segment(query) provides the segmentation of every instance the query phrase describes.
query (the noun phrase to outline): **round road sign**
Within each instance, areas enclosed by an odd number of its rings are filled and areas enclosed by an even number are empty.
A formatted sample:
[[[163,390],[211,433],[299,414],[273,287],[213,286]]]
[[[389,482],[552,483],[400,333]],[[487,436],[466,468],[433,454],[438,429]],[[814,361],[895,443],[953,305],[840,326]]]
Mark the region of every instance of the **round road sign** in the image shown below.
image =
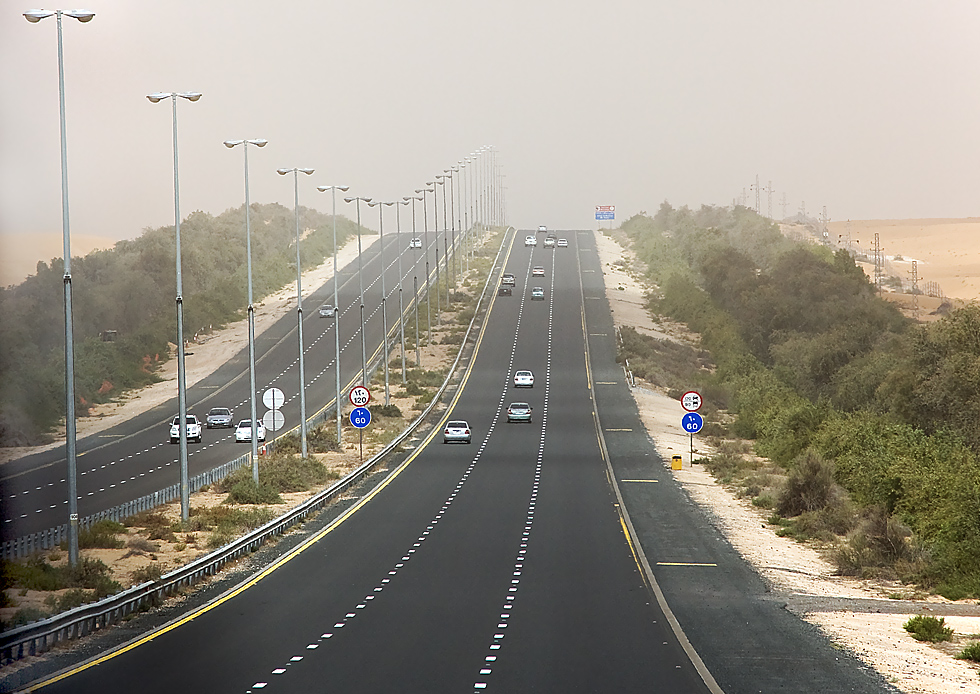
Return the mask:
[[[272,409],[267,411],[263,417],[262,422],[266,429],[273,431],[277,431],[283,428],[284,424],[284,416],[280,409]]]
[[[263,394],[263,402],[266,407],[271,410],[277,410],[281,408],[285,401],[283,391],[278,388],[274,387],[266,390]]]
[[[702,418],[699,414],[692,412],[685,414],[682,418],[682,426],[686,433],[693,434],[699,432],[702,428],[704,423]]]
[[[350,412],[350,421],[353,426],[360,429],[367,427],[371,420],[371,412],[365,407],[357,407]]]
[[[684,393],[681,399],[682,408],[689,412],[695,412],[699,410],[702,405],[702,399],[700,394],[695,391],[689,391]]]
[[[362,408],[368,404],[371,398],[370,390],[363,386],[356,386],[349,391],[349,399],[351,404],[358,408]]]

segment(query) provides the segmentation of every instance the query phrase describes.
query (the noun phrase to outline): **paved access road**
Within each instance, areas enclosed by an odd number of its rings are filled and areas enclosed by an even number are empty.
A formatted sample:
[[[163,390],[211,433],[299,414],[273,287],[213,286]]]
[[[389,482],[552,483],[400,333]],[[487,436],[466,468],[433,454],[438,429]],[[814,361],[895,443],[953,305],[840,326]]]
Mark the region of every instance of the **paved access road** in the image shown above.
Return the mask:
[[[170,423],[177,412],[176,383],[172,400],[111,429],[78,440],[77,449],[79,515],[84,517],[179,483],[178,446],[169,443]],[[68,522],[65,447],[60,447],[4,464],[0,470],[0,540],[8,540]],[[257,417],[266,413],[260,395],[273,385],[284,391],[287,400],[283,408],[287,429],[299,423],[298,339],[295,308],[256,338]],[[303,300],[308,417],[335,398],[335,352],[334,319],[319,317],[320,304],[333,304],[333,279]],[[232,408],[236,422],[250,417],[248,358],[247,347],[210,376],[188,388],[187,409],[203,421],[209,408],[217,406]],[[422,249],[408,249],[411,233],[385,234],[384,262],[387,321],[390,330],[398,321],[398,254],[403,276],[403,303],[408,306],[416,280],[419,287],[425,286],[426,256]],[[359,268],[356,260],[340,270],[341,386],[347,386],[361,369]],[[191,476],[215,467],[250,451],[249,444],[235,444],[234,429],[204,429],[202,444],[188,443],[188,468]],[[368,359],[380,348],[382,331],[380,242],[363,251],[366,339]],[[428,249],[429,268],[434,274],[436,234],[430,234]],[[194,358],[192,353],[186,358],[190,365]]]
[[[445,416],[469,421],[475,435],[472,445],[442,445],[438,430],[380,485],[337,521],[275,564],[201,610],[111,656],[71,672],[41,689],[46,692],[329,692],[720,692],[736,692],[883,691],[887,689],[773,603],[767,609],[756,578],[687,503],[647,441],[635,449],[612,435],[633,433],[635,417],[612,390],[617,379],[597,259],[589,235],[571,235],[568,249],[512,248],[505,266],[518,277],[514,296],[494,299],[468,374]],[[517,400],[532,404],[532,423],[506,423],[506,405]],[[518,368],[535,372],[535,388],[514,390],[511,379]],[[596,426],[592,393],[598,391],[601,417],[622,418],[613,426]],[[633,484],[656,496],[618,495],[610,474],[624,487]],[[624,529],[632,521],[644,546],[632,546]],[[545,301],[530,301],[531,286],[543,286]],[[530,278],[533,264],[546,267],[546,278]],[[639,566],[644,560],[651,564],[652,585]],[[600,435],[609,436],[607,463]],[[595,378],[588,367],[587,352],[596,364]],[[706,655],[703,668],[691,645]]]

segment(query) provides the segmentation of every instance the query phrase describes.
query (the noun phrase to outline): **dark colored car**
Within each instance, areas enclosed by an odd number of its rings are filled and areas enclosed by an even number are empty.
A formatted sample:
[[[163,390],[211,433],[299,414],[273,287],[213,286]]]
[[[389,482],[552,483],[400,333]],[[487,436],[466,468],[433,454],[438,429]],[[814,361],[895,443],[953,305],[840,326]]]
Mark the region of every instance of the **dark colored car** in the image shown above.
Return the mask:
[[[502,284],[498,289],[498,295],[510,296],[513,294],[513,290],[511,286],[505,285]]]

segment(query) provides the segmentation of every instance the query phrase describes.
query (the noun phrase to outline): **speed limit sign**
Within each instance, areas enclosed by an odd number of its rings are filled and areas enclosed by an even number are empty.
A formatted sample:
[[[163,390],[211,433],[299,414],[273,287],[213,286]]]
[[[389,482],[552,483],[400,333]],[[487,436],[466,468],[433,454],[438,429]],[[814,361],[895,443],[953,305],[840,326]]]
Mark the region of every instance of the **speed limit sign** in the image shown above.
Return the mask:
[[[368,404],[371,398],[370,392],[365,386],[356,386],[350,390],[349,395],[350,403],[356,407],[363,407]]]

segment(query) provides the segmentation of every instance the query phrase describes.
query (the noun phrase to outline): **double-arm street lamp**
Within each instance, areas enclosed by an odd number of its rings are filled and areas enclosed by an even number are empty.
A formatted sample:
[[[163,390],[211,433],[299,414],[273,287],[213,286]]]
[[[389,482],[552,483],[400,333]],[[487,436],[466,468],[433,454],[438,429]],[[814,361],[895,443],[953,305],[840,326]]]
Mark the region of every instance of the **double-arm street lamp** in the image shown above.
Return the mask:
[[[385,392],[385,407],[390,404],[389,376],[388,335],[386,307],[386,294],[384,252],[383,219],[383,207],[387,206],[389,207],[395,204],[394,202],[376,201],[367,203],[369,207],[373,207],[377,206],[379,211],[380,259],[381,268],[380,273],[382,297],[381,303],[383,326],[383,344],[384,366]]]
[[[448,228],[447,214],[446,193],[447,189],[446,182],[448,177],[444,174],[436,174],[436,184],[442,186],[443,194],[443,231],[444,253],[445,273],[447,281],[447,310],[449,310],[449,306],[451,302],[450,292],[451,288],[449,260]]]
[[[284,175],[294,173],[294,200],[296,243],[297,295],[297,310],[299,353],[299,368],[301,435],[301,455],[303,459],[308,458],[305,383],[303,321],[301,278],[300,231],[298,195],[298,173],[303,173],[307,175],[314,173],[314,168],[277,168],[277,174]]]
[[[244,155],[245,210],[247,264],[247,299],[249,354],[251,438],[252,464],[253,481],[258,484],[257,422],[254,334],[254,316],[252,270],[250,224],[250,208],[248,174],[248,145],[263,147],[269,142],[264,139],[229,140],[222,142],[229,149],[239,145],[243,145]]]
[[[71,267],[67,164],[66,119],[63,54],[62,16],[66,15],[84,23],[94,18],[95,13],[85,10],[30,10],[23,15],[32,24],[52,16],[56,16],[58,55],[60,123],[63,240],[63,268],[65,331],[66,436],[66,446],[69,519],[69,561],[74,567],[78,562],[78,527],[76,451],[76,427],[74,377],[74,351],[73,347]]]
[[[172,108],[174,171],[175,245],[176,269],[176,308],[178,359],[178,405],[179,441],[181,517],[183,522],[189,521],[189,480],[188,473],[186,385],[185,352],[183,333],[181,250],[179,195],[177,118],[176,99],[179,97],[195,103],[203,94],[195,92],[169,93],[160,92],[147,95],[147,99],[154,104],[167,99],[171,100]]]
[[[338,252],[336,214],[336,190],[344,192],[349,191],[349,186],[343,185],[332,185],[330,186],[317,186],[317,190],[321,192],[331,191],[332,205],[333,245],[333,272],[334,298],[333,307],[335,342],[335,358],[334,362],[336,391],[335,400],[336,435],[338,447],[342,442],[341,403],[340,341],[339,330],[340,307],[339,302],[337,254]]]
[[[431,345],[432,341],[431,307],[430,290],[429,245],[428,237],[427,208],[425,202],[425,193],[434,193],[435,188],[423,188],[414,190],[416,194],[421,194],[421,198],[423,210],[423,230],[425,239],[424,246],[426,273],[425,279],[427,308],[427,333],[428,331],[427,343]],[[438,245],[436,242],[436,271],[438,279]],[[437,290],[437,320],[439,319],[438,314],[438,287]],[[414,202],[413,204],[413,218],[414,216]]]
[[[365,308],[363,282],[362,249],[362,241],[361,243],[362,229],[360,219],[360,208],[359,206],[361,202],[370,203],[372,199],[361,197],[347,197],[343,199],[348,203],[356,202],[358,250],[358,270],[360,305],[360,328],[362,360],[361,379],[361,384],[366,387],[366,343],[364,325],[364,312]],[[340,405],[338,401],[338,409]]]
[[[438,240],[438,219],[437,198],[435,186],[443,184],[438,179],[431,182],[426,182],[427,189],[423,190],[423,197],[425,192],[431,192],[433,195],[433,227],[435,238],[435,243],[434,247],[435,253],[435,266],[436,278],[435,278],[437,302],[437,325],[441,325],[441,303],[440,284],[441,286]],[[422,207],[425,209],[424,202]]]

